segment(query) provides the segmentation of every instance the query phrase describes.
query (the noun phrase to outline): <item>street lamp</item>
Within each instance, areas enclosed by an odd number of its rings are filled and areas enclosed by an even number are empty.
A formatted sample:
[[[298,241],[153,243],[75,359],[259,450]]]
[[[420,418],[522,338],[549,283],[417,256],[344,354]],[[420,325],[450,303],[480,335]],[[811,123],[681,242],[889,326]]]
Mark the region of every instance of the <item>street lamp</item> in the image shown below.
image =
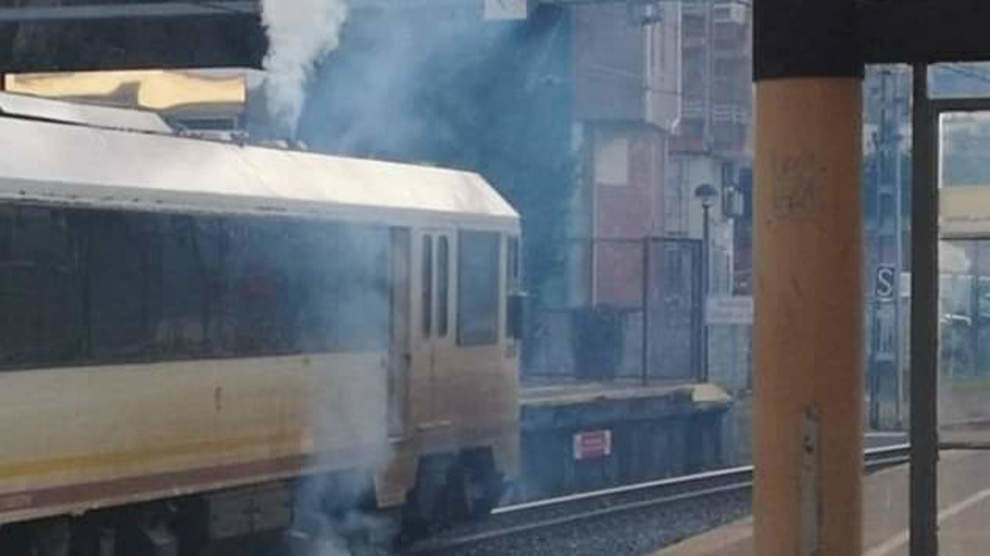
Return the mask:
[[[712,184],[704,183],[696,188],[694,192],[696,198],[700,200],[703,212],[702,231],[702,295],[703,302],[702,311],[703,316],[701,345],[702,349],[700,381],[707,382],[709,378],[709,357],[707,311],[708,299],[710,291],[710,230],[709,211],[719,196],[718,190]]]

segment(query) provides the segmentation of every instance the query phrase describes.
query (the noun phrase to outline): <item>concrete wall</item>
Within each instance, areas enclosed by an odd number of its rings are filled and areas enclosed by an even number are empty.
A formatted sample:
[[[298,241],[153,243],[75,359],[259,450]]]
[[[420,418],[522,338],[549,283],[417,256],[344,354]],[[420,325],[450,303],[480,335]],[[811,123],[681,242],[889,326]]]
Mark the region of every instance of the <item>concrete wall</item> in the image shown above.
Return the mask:
[[[537,499],[681,475],[725,466],[723,433],[727,407],[723,404],[696,405],[686,391],[632,399],[611,399],[593,402],[547,406],[523,406],[521,420],[521,475],[513,497],[515,501]],[[575,457],[574,439],[575,433],[607,430],[611,437],[611,454],[579,460]]]
[[[752,389],[752,327],[748,325],[715,325],[709,327],[709,377],[710,381],[724,388],[731,393],[743,392]]]

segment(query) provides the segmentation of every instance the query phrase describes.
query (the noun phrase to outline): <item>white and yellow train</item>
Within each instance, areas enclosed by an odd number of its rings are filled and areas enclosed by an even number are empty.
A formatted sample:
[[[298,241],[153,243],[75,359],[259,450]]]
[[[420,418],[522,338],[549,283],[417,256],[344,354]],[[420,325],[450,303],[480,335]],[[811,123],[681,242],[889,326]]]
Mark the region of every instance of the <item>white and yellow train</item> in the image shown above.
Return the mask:
[[[300,526],[307,516],[360,503],[380,509],[401,508],[410,520],[427,521],[486,512],[518,468],[519,217],[485,180],[473,173],[170,136],[152,114],[73,105],[2,94],[0,125],[0,544],[0,554],[187,554],[224,539]]]

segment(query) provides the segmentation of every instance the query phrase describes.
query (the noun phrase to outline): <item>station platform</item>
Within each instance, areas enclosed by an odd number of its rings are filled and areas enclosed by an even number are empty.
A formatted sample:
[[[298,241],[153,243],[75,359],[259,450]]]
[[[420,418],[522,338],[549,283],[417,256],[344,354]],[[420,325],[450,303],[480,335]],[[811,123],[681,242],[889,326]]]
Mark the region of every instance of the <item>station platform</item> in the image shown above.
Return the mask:
[[[706,405],[722,406],[732,400],[721,387],[707,383],[663,382],[654,382],[646,384],[631,380],[627,381],[595,382],[540,382],[534,381],[525,383],[520,392],[520,405],[524,408],[546,408],[639,399],[668,403],[687,403],[693,405]]]
[[[990,451],[946,451],[941,454],[939,465],[939,553],[943,556],[956,556],[986,554],[990,551],[990,471]],[[870,474],[864,481],[864,556],[908,556],[908,465],[903,465]],[[753,556],[752,537],[752,518],[746,518],[673,545],[653,554],[653,556]]]
[[[520,391],[521,479],[512,495],[513,503],[617,486],[678,475],[723,466],[722,443],[725,416],[733,400],[723,389],[711,384],[672,382],[642,384],[637,381],[618,381],[526,383]]]

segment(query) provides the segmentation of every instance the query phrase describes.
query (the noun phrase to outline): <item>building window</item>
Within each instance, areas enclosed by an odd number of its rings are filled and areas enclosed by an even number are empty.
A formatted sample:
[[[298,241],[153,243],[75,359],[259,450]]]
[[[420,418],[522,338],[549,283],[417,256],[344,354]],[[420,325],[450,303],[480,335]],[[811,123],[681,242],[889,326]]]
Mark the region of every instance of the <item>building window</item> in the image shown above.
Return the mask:
[[[628,185],[629,181],[629,139],[622,137],[600,137],[596,147],[594,164],[595,168],[595,180],[597,184],[621,186]]]
[[[458,313],[457,336],[459,345],[483,345],[496,343],[498,338],[499,278],[499,249],[500,237],[498,233],[490,232],[466,232],[459,233],[458,276]]]

